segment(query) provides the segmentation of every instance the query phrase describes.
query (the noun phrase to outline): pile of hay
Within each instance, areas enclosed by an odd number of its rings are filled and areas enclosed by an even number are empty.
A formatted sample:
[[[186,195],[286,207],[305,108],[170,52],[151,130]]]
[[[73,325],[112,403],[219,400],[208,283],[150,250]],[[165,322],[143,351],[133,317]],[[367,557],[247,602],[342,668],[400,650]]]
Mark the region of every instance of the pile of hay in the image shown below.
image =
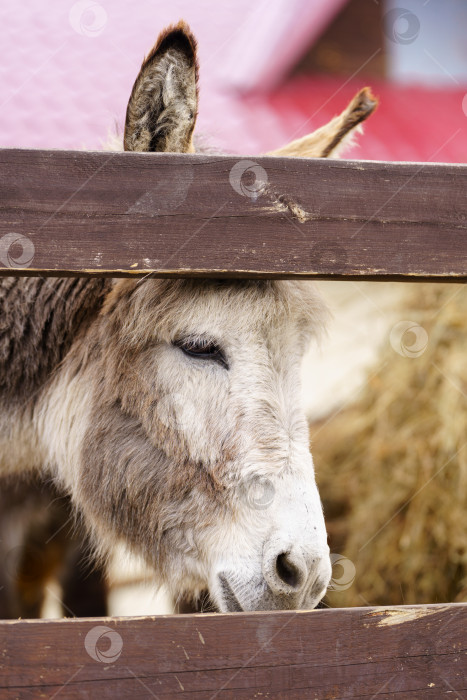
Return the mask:
[[[369,373],[367,383],[353,403],[334,416],[311,426],[312,449],[330,537],[331,552],[342,554],[355,564],[355,578],[351,586],[351,573],[338,566],[335,574],[338,590],[328,594],[327,602],[333,606],[376,605],[467,601],[467,288],[460,285],[409,284],[400,313],[400,319],[418,323],[426,333],[414,327],[398,338],[397,328],[382,353],[380,366]]]

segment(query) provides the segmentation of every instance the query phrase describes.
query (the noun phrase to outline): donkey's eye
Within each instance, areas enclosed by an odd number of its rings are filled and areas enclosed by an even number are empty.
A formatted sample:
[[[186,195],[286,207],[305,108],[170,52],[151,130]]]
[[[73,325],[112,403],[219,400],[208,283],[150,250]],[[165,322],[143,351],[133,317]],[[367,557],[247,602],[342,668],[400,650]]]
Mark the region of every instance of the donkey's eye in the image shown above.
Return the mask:
[[[180,349],[187,355],[198,359],[215,361],[216,362],[228,370],[228,364],[224,354],[219,345],[213,341],[205,340],[184,339],[174,340],[173,344]]]

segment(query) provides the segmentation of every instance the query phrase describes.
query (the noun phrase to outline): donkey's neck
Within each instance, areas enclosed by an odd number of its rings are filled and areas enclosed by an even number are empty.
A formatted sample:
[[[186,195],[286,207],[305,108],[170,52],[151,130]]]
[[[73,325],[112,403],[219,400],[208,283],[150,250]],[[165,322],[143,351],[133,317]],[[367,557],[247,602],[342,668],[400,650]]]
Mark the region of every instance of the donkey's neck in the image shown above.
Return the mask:
[[[0,403],[10,405],[19,403],[26,405],[37,398],[43,385],[66,355],[78,333],[82,332],[92,321],[98,313],[106,293],[110,289],[111,281],[100,278],[93,279],[73,278],[9,278],[0,278]]]

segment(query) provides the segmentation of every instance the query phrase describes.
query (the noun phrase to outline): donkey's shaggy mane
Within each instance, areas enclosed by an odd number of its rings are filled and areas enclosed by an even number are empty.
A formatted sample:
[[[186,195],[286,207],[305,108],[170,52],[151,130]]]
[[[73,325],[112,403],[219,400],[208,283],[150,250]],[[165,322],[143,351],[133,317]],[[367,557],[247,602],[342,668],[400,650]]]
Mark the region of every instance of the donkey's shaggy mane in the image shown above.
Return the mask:
[[[319,337],[329,316],[326,305],[317,292],[314,283],[305,281],[301,282],[252,280],[206,280],[192,279],[170,280],[163,279],[143,281],[123,280],[117,283],[107,297],[102,309],[102,314],[115,317],[115,329],[124,336],[129,346],[153,342],[156,332],[160,339],[170,340],[175,334],[184,332],[189,325],[195,323],[199,325],[200,305],[206,305],[207,310],[215,311],[215,307],[227,306],[233,318],[237,318],[247,306],[250,314],[249,319],[256,327],[275,326],[292,316],[302,326],[305,339],[312,333]],[[128,315],[130,304],[135,312]],[[183,306],[183,317],[178,313]]]
[[[110,281],[105,279],[31,278],[5,277],[0,279],[0,398],[10,406],[19,403],[23,405],[35,400],[38,391],[65,356],[78,334],[86,329],[98,313],[106,292],[110,287]]]

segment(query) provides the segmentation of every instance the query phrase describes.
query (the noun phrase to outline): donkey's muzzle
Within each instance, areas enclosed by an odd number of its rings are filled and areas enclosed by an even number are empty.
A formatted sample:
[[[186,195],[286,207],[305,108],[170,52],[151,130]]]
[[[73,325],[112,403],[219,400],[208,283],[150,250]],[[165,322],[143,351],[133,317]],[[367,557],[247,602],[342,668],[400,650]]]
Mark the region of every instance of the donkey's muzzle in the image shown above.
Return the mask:
[[[251,576],[251,572],[222,572],[217,576],[218,606],[221,611],[231,612],[289,609],[312,609],[318,604],[325,593],[331,577],[331,566],[329,550],[304,554],[298,547],[290,546],[285,548],[266,547],[263,555],[262,570],[257,576]]]

